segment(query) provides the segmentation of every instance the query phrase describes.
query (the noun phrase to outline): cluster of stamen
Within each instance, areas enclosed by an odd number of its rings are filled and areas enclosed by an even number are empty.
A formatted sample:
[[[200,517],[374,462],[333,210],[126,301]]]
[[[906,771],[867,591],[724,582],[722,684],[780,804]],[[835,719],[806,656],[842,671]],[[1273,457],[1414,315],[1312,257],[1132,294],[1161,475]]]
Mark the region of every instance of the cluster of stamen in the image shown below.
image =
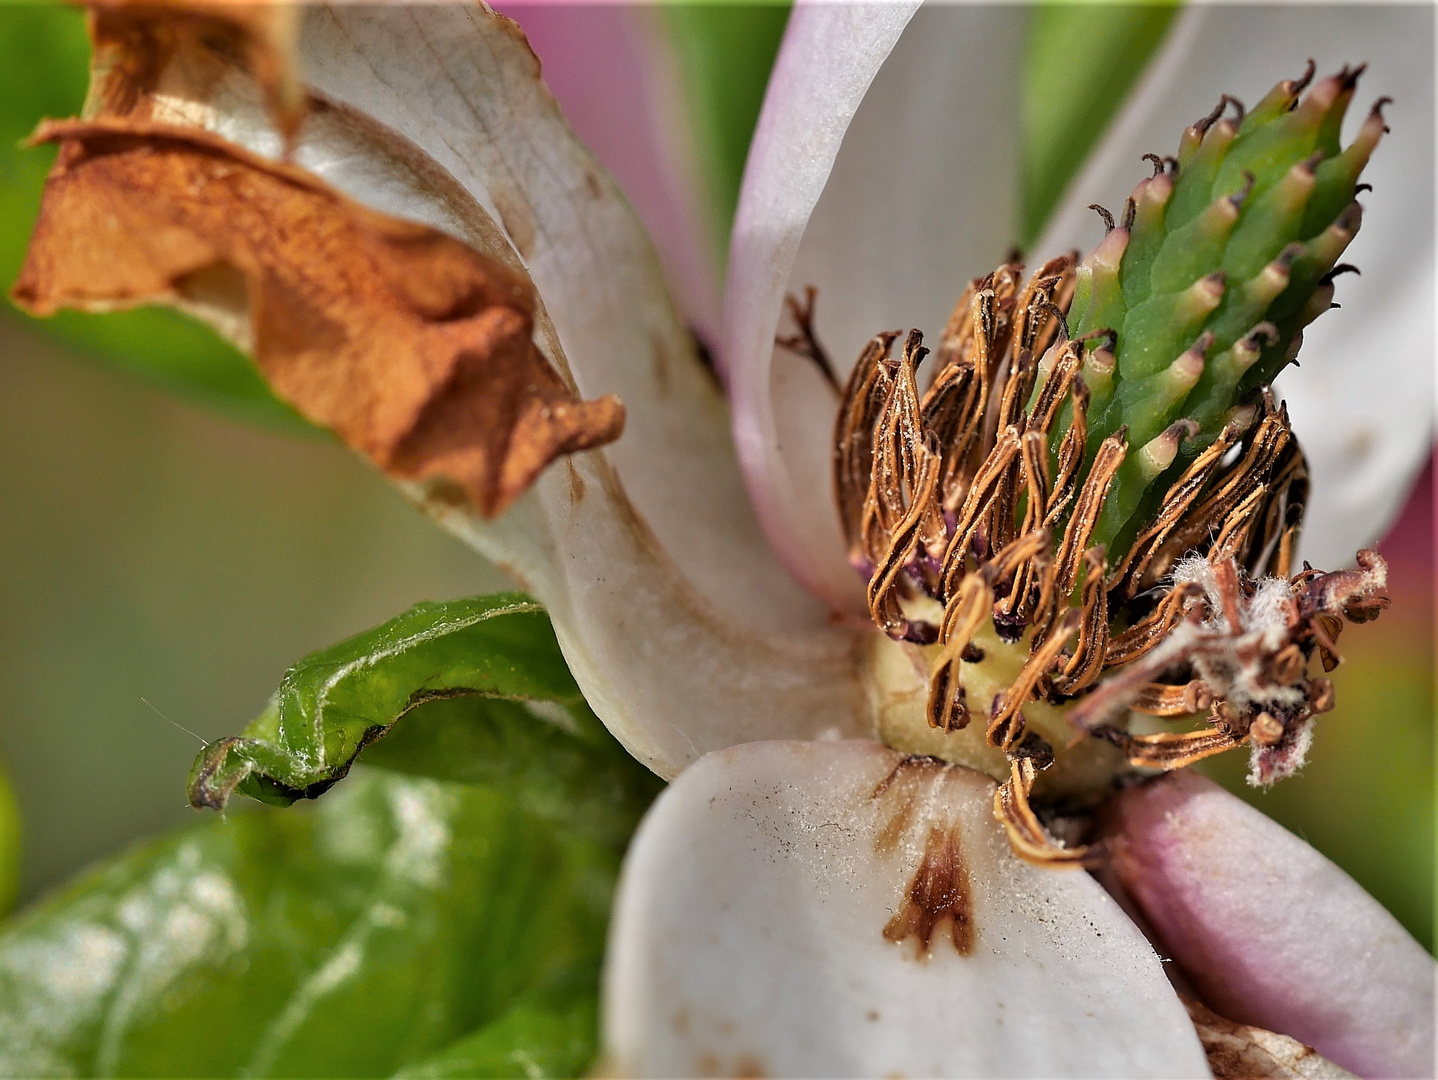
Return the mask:
[[[1067,706],[1074,735],[1115,742],[1134,767],[1174,769],[1238,745],[1254,745],[1253,776],[1267,784],[1300,765],[1312,717],[1332,706],[1330,682],[1306,677],[1309,655],[1318,650],[1327,670],[1338,660],[1334,640],[1344,620],[1366,621],[1385,605],[1386,568],[1377,554],[1363,552],[1359,570],[1325,575],[1306,567],[1289,577],[1307,484],[1305,464],[1284,410],[1268,393],[1230,420],[1169,486],[1155,512],[1116,562],[1092,539],[1107,492],[1130,451],[1124,427],[1108,436],[1086,457],[1087,370],[1113,366],[1108,332],[1093,350],[1069,333],[1063,317],[1073,290],[1075,258],[1054,259],[1022,286],[1020,265],[1008,264],[970,285],[941,337],[927,388],[920,392],[921,369],[929,353],[916,330],[893,356],[898,333],[881,333],[867,344],[844,389],[833,451],[839,504],[851,562],[866,579],[869,614],[886,635],[929,654],[928,723],[944,733],[966,728],[978,707],[986,743],[1007,757],[1011,773],[996,797],[996,810],[1019,854],[1042,863],[1082,861],[1089,852],[1052,842],[1028,803],[1035,779],[1055,761],[1051,745],[1026,725],[1023,709],[1033,701]],[[973,640],[984,624],[1028,655],[1016,679],[989,702],[970,702],[965,692],[964,669],[982,657]],[[1193,731],[1132,734],[1114,720],[1126,710],[1170,719],[1208,711],[1207,726]],[[1167,469],[1194,425],[1179,421],[1139,451]],[[1070,417],[1061,438],[1053,430],[1061,409]]]
[[[865,580],[871,619],[910,659],[893,668],[895,725],[877,702],[880,733],[899,749],[950,756],[1001,779],[994,807],[1019,855],[1043,863],[1082,862],[1091,852],[1055,842],[1030,803],[1037,783],[1050,776],[1040,798],[1099,797],[1120,770],[1179,768],[1242,744],[1251,747],[1250,782],[1268,785],[1302,765],[1315,716],[1333,705],[1332,683],[1307,673],[1314,654],[1331,671],[1343,622],[1368,620],[1385,607],[1386,567],[1376,553],[1359,552],[1357,570],[1327,574],[1292,566],[1308,488],[1307,464],[1269,382],[1298,352],[1304,327],[1332,304],[1338,259],[1360,227],[1359,176],[1385,130],[1380,99],[1346,149],[1338,131],[1362,68],[1346,68],[1314,85],[1312,63],[1300,79],[1281,82],[1249,113],[1231,97],[1185,131],[1176,158],[1147,155],[1155,168],[1126,202],[1120,221],[1097,206],[1108,230],[1082,263],[1076,253],[1051,260],[1027,280],[1015,261],[969,284],[930,355],[918,331],[880,333],[865,346],[843,390],[832,450],[837,496],[850,562]],[[789,304],[799,334],[779,341],[828,366],[813,333],[813,291]],[[1163,727],[1186,716],[1207,721],[1191,731]],[[978,718],[983,744],[963,732]]]
[[[949,757],[1001,779],[994,806],[1018,855],[1040,863],[1084,863],[1093,852],[1055,842],[1030,801],[1044,774],[1046,799],[1091,798],[1121,770],[1173,770],[1241,745],[1250,746],[1250,783],[1266,785],[1293,773],[1304,761],[1315,716],[1333,707],[1333,685],[1308,671],[1315,653],[1326,672],[1339,663],[1336,640],[1345,621],[1367,622],[1386,606],[1387,567],[1375,552],[1359,552],[1356,570],[1328,573],[1292,566],[1309,486],[1306,461],[1269,383],[1296,356],[1305,326],[1332,305],[1334,277],[1354,268],[1336,262],[1361,224],[1358,177],[1386,129],[1380,98],[1346,149],[1337,134],[1362,68],[1344,68],[1313,85],[1313,62],[1300,79],[1279,82],[1251,112],[1230,97],[1184,132],[1176,158],[1146,155],[1155,168],[1127,200],[1120,221],[1098,206],[1106,237],[1082,263],[1076,253],[1050,260],[1026,281],[1017,261],[969,283],[930,355],[919,332],[882,332],[866,343],[843,389],[832,446],[836,494],[850,562],[866,582],[869,615],[909,658],[873,682],[894,684],[896,726],[876,700],[880,735],[899,749]],[[777,342],[814,360],[837,385],[814,330],[814,289],[788,303],[798,333]],[[915,713],[919,671],[928,680],[922,720]],[[983,739],[949,739],[979,719]],[[1165,729],[1162,722],[1203,717],[1192,730]]]

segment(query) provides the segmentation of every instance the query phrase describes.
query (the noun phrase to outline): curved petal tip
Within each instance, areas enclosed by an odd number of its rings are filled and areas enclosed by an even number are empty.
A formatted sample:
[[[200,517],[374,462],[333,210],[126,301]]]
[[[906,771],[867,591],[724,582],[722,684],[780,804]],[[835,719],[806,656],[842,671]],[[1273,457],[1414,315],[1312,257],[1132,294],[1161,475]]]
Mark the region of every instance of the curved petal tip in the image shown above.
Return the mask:
[[[1365,1076],[1432,1077],[1435,1069],[1435,962],[1387,911],[1344,872],[1303,841],[1203,776],[1186,770],[1120,793],[1114,804],[1122,839],[1114,861],[1124,883],[1163,942],[1208,1003],[1229,1018],[1296,1037],[1336,1063]]]

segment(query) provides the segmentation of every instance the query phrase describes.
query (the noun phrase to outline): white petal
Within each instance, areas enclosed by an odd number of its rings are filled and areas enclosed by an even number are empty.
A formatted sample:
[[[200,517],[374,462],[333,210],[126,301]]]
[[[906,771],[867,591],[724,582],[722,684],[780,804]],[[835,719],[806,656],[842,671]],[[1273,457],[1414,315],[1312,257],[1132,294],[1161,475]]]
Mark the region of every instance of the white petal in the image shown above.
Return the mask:
[[[902,756],[871,742],[751,744],[710,755],[688,769],[658,800],[636,836],[624,869],[610,937],[603,1028],[607,1070],[621,1076],[1209,1076],[1194,1030],[1144,937],[1096,882],[1083,872],[1045,870],[1017,861],[992,813],[994,783],[976,772]],[[970,946],[966,956],[955,946],[950,922],[937,925],[926,956],[915,939],[886,941],[884,928],[903,906],[924,853],[944,850],[953,857],[928,864],[942,876],[959,866],[967,879]]]
[[[1350,134],[1366,113],[1369,102],[1386,93],[1397,99],[1386,112],[1392,132],[1381,144],[1363,177],[1376,189],[1361,199],[1367,208],[1360,233],[1343,258],[1362,267],[1362,277],[1343,277],[1337,291],[1343,310],[1327,313],[1306,332],[1299,369],[1291,369],[1277,382],[1311,466],[1312,486],[1301,555],[1320,565],[1347,565],[1356,549],[1375,542],[1391,523],[1431,449],[1434,408],[1434,14],[1429,6],[1234,6],[1205,4],[1189,6],[1113,128],[1069,193],[1036,254],[1093,246],[1102,229],[1087,203],[1117,206],[1147,170],[1142,153],[1173,153],[1180,131],[1226,92],[1254,101],[1281,78],[1298,76],[1310,56],[1318,62],[1320,76],[1346,62],[1369,62],[1346,127]]]
[[[631,4],[581,4],[520,1],[497,6],[519,23],[541,60],[543,75],[573,130],[616,180],[645,226],[660,255],[671,291],[684,315],[710,343],[717,343],[722,265],[700,175],[700,166],[678,66],[656,6]]]
[[[912,4],[818,4],[796,5],[773,75],[747,166],[731,247],[723,338],[738,449],[759,518],[791,571],[836,607],[858,605],[861,589],[843,554],[828,465],[837,398],[809,363],[773,346],[785,292],[818,286],[817,328],[843,378],[865,340],[881,329],[917,327],[936,334],[969,279],[995,267],[1013,242],[1018,168],[1018,78],[1025,10],[1018,6],[933,5],[912,16]]]
[[[469,6],[336,7],[307,9],[302,42],[305,78],[334,105],[308,116],[295,160],[364,203],[441,228],[529,270],[545,309],[535,339],[585,397],[617,392],[629,411],[624,436],[613,446],[556,464],[503,518],[487,524],[463,506],[431,498],[427,510],[504,569],[548,607],[570,666],[595,711],[635,755],[667,778],[708,750],[751,739],[868,732],[855,661],[855,634],[829,625],[827,613],[775,561],[749,507],[731,445],[724,401],[673,310],[648,239],[611,180],[572,135],[539,77],[534,57],[514,23]],[[176,103],[174,119],[191,119],[263,153],[281,151],[251,85],[220,86],[208,105]]]

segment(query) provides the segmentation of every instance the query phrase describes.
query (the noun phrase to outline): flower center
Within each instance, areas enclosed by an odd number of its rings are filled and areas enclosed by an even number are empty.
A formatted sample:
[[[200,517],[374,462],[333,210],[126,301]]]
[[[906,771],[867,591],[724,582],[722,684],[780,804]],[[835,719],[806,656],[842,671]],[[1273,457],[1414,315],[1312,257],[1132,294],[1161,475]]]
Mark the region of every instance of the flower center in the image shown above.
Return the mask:
[[[1094,804],[1124,772],[1178,768],[1241,744],[1251,746],[1251,783],[1270,784],[1302,764],[1314,716],[1332,706],[1332,685],[1308,672],[1314,654],[1330,670],[1343,621],[1366,621],[1385,606],[1386,566],[1375,553],[1360,552],[1358,570],[1329,574],[1291,567],[1308,485],[1306,462],[1268,382],[1297,353],[1303,327],[1331,304],[1337,259],[1358,228],[1357,177],[1384,130],[1378,104],[1349,148],[1338,148],[1338,130],[1359,72],[1345,70],[1300,95],[1310,78],[1281,83],[1249,114],[1231,99],[1185,132],[1177,159],[1161,159],[1127,202],[1122,219],[1088,258],[1056,257],[1026,281],[1015,262],[971,283],[940,336],[932,364],[919,332],[878,334],[863,350],[843,391],[834,445],[836,491],[851,562],[864,579],[876,634],[867,667],[878,735],[893,748],[968,765],[1003,781],[994,806],[1018,854],[1042,863],[1083,861],[1088,853],[1053,840],[1033,809]],[[812,343],[812,294],[799,330]]]

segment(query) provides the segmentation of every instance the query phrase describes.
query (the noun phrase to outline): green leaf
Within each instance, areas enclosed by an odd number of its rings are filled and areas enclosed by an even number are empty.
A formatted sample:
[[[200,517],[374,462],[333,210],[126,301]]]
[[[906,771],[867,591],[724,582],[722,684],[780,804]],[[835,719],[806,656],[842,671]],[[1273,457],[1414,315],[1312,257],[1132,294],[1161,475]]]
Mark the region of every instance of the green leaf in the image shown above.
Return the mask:
[[[1021,86],[1022,156],[1021,243],[1034,243],[1057,203],[1162,42],[1180,6],[1169,3],[1091,3],[1058,1],[1039,4],[1031,9]]]
[[[384,738],[365,750],[365,764],[416,775],[491,786],[509,792],[519,806],[542,820],[554,822],[599,842],[623,845],[663,784],[613,740],[584,702],[558,707],[547,707],[545,702],[517,702],[476,696],[428,703],[410,714]]]
[[[423,602],[376,628],[304,658],[288,671],[268,708],[240,734],[208,744],[191,769],[190,798],[194,805],[222,808],[234,790],[278,805],[317,796],[345,775],[358,754],[407,716],[406,722],[365,754],[368,762],[419,775],[507,787],[530,811],[551,820],[564,820],[597,836],[626,837],[659,785],[621,751],[588,709],[563,660],[546,613],[523,594],[510,593],[439,603]]]
[[[3,770],[0,770],[0,918],[9,913],[18,892],[20,865],[21,825],[18,806],[11,786]]]
[[[620,853],[533,818],[501,792],[367,771],[320,804],[290,811],[263,809],[198,825],[119,858],[19,918],[0,937],[0,1076],[386,1076],[415,1063],[448,1075],[533,1059],[540,1067],[580,1073],[592,1053],[595,980]]]
[[[510,1010],[483,1028],[424,1061],[401,1069],[397,1076],[406,1080],[442,1080],[453,1077],[509,1077],[539,1080],[549,1077],[571,1077],[583,1075],[594,1056],[597,1024],[597,998],[593,988],[598,979],[597,972],[568,973],[559,987],[546,987],[519,1000]]]
[[[0,3],[0,279],[7,287],[17,276],[39,206],[41,189],[56,150],[52,147],[25,148],[21,144],[42,117],[72,116],[82,105],[87,81],[89,49],[82,10],[63,3]],[[290,432],[315,434],[317,429],[273,396],[252,362],[197,321],[164,309],[146,308],[98,316],[69,312],[37,321],[12,308],[12,315],[99,361],[235,418]]]

